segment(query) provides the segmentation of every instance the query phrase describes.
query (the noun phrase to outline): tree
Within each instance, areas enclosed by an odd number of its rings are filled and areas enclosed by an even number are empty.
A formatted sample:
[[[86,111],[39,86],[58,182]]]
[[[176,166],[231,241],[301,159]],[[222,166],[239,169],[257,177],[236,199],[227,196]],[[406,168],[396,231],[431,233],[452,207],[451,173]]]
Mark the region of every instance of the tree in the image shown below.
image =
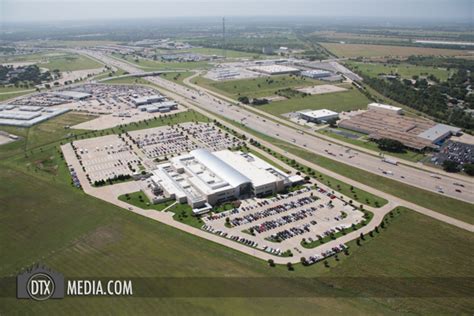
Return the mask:
[[[238,101],[245,104],[249,104],[250,102],[248,97],[246,96],[242,96],[238,98]]]
[[[377,141],[379,149],[391,152],[404,152],[405,150],[404,144],[397,140],[385,138],[381,139]]]
[[[327,124],[329,124],[329,126],[333,128],[337,127],[337,124],[336,123],[338,119],[337,118],[333,118],[328,120],[327,119]]]
[[[474,164],[465,164],[463,168],[464,172],[466,172],[468,175],[473,176],[474,176]]]
[[[459,163],[455,161],[449,160],[445,160],[442,165],[444,170],[448,172],[458,172],[459,170]]]
[[[293,271],[294,270],[293,266],[291,262],[288,262],[287,265],[287,267],[289,271]]]
[[[275,264],[273,259],[268,259],[268,261],[267,261],[270,267],[275,267]]]

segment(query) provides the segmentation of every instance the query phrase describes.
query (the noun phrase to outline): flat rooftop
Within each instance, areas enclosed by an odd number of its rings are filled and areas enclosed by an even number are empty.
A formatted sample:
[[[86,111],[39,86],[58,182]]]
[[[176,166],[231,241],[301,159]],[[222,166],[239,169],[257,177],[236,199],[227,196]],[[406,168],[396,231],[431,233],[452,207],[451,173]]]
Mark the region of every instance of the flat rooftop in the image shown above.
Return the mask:
[[[232,152],[228,150],[214,152],[213,154],[229,165],[230,165],[240,173],[244,174],[245,177],[249,178],[254,186],[259,186],[272,183],[277,181],[280,179],[268,171],[272,166],[268,164],[264,163],[265,164],[259,163],[259,159],[252,155],[248,154],[244,154],[241,152]]]
[[[297,72],[301,71],[297,68],[281,65],[263,65],[259,66],[254,66],[248,69],[255,71],[270,74],[291,73]]]
[[[405,146],[419,150],[429,147],[434,147],[430,140],[417,136],[420,134],[428,130],[437,124],[433,122],[425,119],[408,117],[396,114],[378,111],[367,111],[360,114],[353,116],[349,119],[342,120],[338,126],[367,134],[374,139],[379,139],[386,138],[398,140],[404,144]]]
[[[312,110],[304,111],[300,111],[297,113],[303,114],[306,116],[317,119],[320,118],[325,118],[323,117],[338,115],[338,113],[327,109],[319,109],[321,110],[316,110],[310,111]]]
[[[68,90],[66,91],[61,91],[53,93],[56,95],[56,96],[70,98],[79,99],[91,97],[92,95],[88,93],[76,91]]]
[[[367,106],[370,107],[375,107],[388,110],[397,111],[402,110],[402,108],[393,106],[391,105],[384,104],[378,103],[371,103]]]
[[[439,138],[444,136],[449,133],[456,134],[460,133],[461,132],[461,128],[459,128],[443,124],[436,124],[436,125],[421,133],[417,136],[426,139],[433,142],[436,142]]]

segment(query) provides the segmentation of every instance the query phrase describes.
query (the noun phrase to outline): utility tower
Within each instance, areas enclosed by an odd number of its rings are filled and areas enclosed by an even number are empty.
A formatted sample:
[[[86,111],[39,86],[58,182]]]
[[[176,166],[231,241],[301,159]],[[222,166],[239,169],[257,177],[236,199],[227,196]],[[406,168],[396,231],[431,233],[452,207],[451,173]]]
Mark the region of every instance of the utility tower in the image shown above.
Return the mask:
[[[225,23],[225,17],[223,17],[222,22],[222,29],[223,43],[222,47],[223,51],[223,56],[225,60],[226,58],[226,40]]]

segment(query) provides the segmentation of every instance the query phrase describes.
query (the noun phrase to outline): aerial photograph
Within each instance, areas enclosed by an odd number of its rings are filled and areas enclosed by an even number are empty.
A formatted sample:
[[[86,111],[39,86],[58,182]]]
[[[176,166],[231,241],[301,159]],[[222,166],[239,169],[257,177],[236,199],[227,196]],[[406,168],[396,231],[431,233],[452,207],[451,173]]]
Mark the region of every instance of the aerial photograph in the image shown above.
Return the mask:
[[[474,315],[474,2],[470,0],[0,0],[0,315]]]

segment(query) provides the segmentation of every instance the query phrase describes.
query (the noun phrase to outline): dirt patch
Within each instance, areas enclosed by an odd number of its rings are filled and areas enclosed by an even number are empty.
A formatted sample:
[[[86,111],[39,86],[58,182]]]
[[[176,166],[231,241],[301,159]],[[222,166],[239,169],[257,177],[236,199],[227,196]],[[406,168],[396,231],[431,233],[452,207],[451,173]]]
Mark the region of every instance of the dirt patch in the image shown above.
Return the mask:
[[[81,243],[88,246],[83,249],[90,247],[96,249],[101,249],[105,247],[110,244],[120,241],[122,239],[122,235],[121,228],[116,224],[111,224],[113,225],[103,226],[98,228],[87,235],[80,241],[78,247]]]
[[[314,86],[301,88],[297,89],[297,91],[313,95],[321,94],[339,92],[346,91],[347,89],[338,86],[332,85],[316,85]]]
[[[287,100],[287,98],[283,96],[270,96],[268,97],[264,97],[264,99],[266,99],[270,101],[270,102],[274,102],[279,101]]]

